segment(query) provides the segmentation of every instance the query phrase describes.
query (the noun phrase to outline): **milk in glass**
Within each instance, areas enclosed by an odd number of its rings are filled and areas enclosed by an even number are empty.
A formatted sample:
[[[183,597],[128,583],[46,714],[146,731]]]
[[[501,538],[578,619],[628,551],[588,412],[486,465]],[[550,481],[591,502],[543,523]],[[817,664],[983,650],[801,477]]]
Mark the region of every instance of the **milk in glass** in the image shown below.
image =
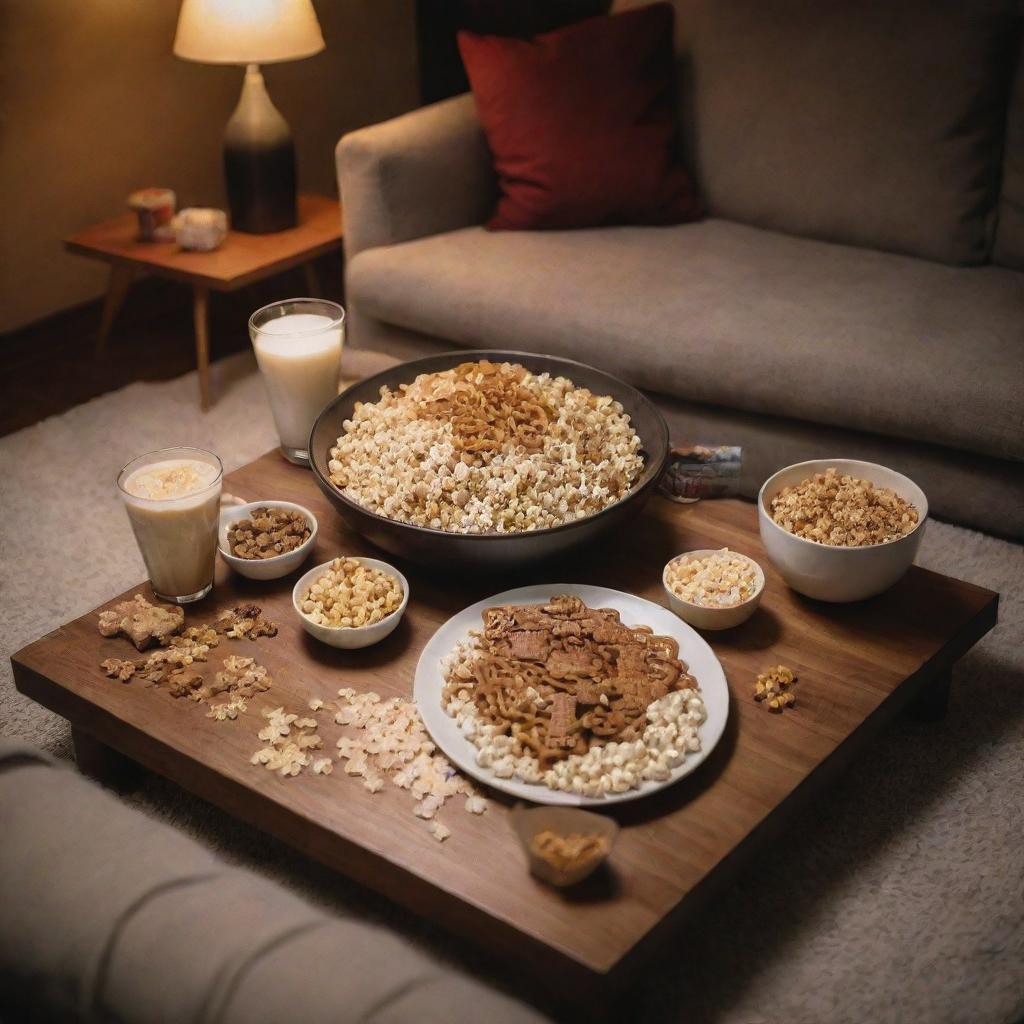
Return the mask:
[[[279,304],[277,312],[284,315],[266,315],[263,309],[250,320],[252,342],[264,381],[283,452],[291,461],[308,461],[307,445],[314,421],[325,406],[337,396],[343,338],[342,310],[330,303],[308,300],[294,300]],[[333,307],[339,315],[304,311],[304,302],[315,308]]]
[[[212,587],[216,555],[222,470],[218,458],[210,453],[188,448],[167,450],[139,457],[123,469],[118,480],[129,519],[148,571],[154,592],[158,597],[179,603],[197,600],[206,595]]]

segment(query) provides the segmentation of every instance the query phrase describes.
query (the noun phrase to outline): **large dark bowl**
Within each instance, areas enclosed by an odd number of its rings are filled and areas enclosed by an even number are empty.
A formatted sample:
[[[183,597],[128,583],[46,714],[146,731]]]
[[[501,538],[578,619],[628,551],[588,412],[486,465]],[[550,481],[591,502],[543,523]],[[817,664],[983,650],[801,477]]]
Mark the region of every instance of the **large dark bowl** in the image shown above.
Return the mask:
[[[557,555],[623,525],[642,508],[663,471],[668,452],[668,427],[659,410],[640,392],[615,377],[581,363],[551,356],[510,351],[461,350],[406,362],[365,379],[344,391],[322,411],[312,429],[309,448],[312,469],[319,485],[349,527],[389,553],[426,565],[454,568],[475,567],[510,570]],[[342,432],[342,422],[351,418],[356,403],[378,401],[381,387],[410,383],[419,374],[443,371],[464,362],[480,360],[519,363],[532,372],[563,376],[599,395],[610,395],[622,404],[641,440],[645,466],[642,475],[626,496],[596,514],[555,527],[519,533],[462,534],[401,523],[373,512],[341,494],[329,479],[330,451]]]

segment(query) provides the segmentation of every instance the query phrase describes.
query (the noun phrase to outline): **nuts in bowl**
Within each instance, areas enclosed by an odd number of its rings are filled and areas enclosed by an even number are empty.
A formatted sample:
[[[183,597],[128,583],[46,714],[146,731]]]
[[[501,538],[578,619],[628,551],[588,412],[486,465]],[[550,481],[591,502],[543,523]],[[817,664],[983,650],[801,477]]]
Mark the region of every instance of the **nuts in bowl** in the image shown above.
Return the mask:
[[[912,564],[922,538],[929,507],[923,491],[906,476],[883,466],[858,460],[828,459],[800,463],[778,471],[763,484],[758,499],[759,531],[769,557],[791,588],[811,598],[834,602],[856,601],[879,594],[897,582]]]
[[[318,532],[318,523],[312,512],[300,505],[285,501],[262,501],[225,505],[221,509],[218,536],[218,546],[222,558],[233,570],[246,577],[259,580],[278,579],[296,570],[313,550]]]
[[[293,590],[293,604],[307,632],[312,636],[332,646],[345,649],[358,649],[381,641],[396,628],[408,604],[409,588],[406,578],[394,567],[380,560],[364,557],[348,556],[336,558],[311,570],[298,580]]]
[[[724,548],[719,550],[701,549],[683,553],[667,563],[663,572],[663,582],[671,609],[682,619],[697,629],[720,630],[731,628],[747,620],[759,605],[765,586],[764,572],[757,562],[745,555]]]

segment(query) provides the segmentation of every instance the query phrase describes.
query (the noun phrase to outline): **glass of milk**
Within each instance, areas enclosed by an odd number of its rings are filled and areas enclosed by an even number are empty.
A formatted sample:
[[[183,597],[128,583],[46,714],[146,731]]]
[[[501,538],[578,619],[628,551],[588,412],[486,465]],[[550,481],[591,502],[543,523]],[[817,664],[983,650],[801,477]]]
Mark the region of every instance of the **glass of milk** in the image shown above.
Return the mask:
[[[178,447],[151,452],[133,459],[119,473],[117,483],[155,594],[158,598],[179,604],[201,600],[211,591],[214,577],[223,468],[219,458],[213,453],[190,447]]]
[[[250,336],[264,381],[279,437],[282,454],[290,461],[302,465],[309,465],[308,442],[313,425],[320,412],[338,393],[345,313],[342,307],[333,302],[308,298],[297,298],[269,304],[256,311],[249,319]]]

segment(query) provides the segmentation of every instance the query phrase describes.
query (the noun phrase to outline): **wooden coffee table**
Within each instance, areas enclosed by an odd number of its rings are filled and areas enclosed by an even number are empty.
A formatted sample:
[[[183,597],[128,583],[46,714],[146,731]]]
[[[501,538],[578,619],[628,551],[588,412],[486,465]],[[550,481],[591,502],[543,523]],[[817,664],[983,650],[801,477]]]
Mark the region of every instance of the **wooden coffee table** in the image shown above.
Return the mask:
[[[397,632],[376,647],[350,653],[327,648],[305,635],[290,605],[293,579],[259,584],[232,576],[220,565],[212,597],[187,610],[187,622],[207,621],[240,601],[256,601],[280,626],[279,636],[254,642],[222,640],[204,671],[213,672],[227,653],[254,654],[274,675],[274,687],[237,720],[219,723],[204,717],[205,708],[134,681],[124,684],[105,678],[97,666],[103,658],[132,656],[128,641],[100,638],[92,612],[19,651],[12,660],[18,689],[71,721],[81,764],[100,765],[112,749],[404,905],[521,964],[533,983],[548,984],[561,996],[576,990],[600,1001],[622,986],[679,924],[699,910],[858,755],[900,710],[914,701],[939,703],[953,664],[996,623],[997,594],[917,567],[886,595],[860,604],[830,607],[790,592],[764,558],[753,506],[733,499],[680,506],[658,497],[622,535],[563,562],[510,579],[468,575],[437,576],[403,564],[413,595]],[[485,816],[467,815],[456,798],[440,814],[453,835],[439,844],[412,812],[412,796],[389,785],[375,796],[341,772],[284,779],[249,763],[262,722],[260,708],[283,705],[301,712],[313,696],[329,698],[342,686],[408,697],[419,652],[439,625],[462,607],[519,582],[569,581],[610,586],[662,602],[661,568],[682,550],[727,546],[756,557],[766,569],[767,590],[756,616],[732,632],[706,635],[726,670],[731,693],[730,721],[722,741],[702,767],[672,788],[612,811],[623,827],[610,867],[569,894],[550,889],[531,878],[509,825],[507,801],[495,796]],[[228,476],[225,488],[246,499],[294,500],[312,509],[321,521],[317,547],[307,567],[341,553],[377,553],[342,525],[306,470],[290,465],[273,452]],[[751,699],[755,674],[780,662],[798,674],[796,709],[775,716]],[[342,729],[332,724],[320,729],[329,750]]]
[[[63,241],[67,251],[109,263],[110,272],[98,336],[97,353],[101,352],[135,274],[149,274],[185,283],[192,288],[194,325],[201,408],[206,411],[210,403],[208,306],[210,291],[230,292],[300,265],[304,267],[311,297],[320,293],[312,260],[341,246],[342,232],[341,209],[337,200],[317,195],[299,195],[297,227],[269,234],[251,234],[232,230],[219,248],[211,252],[182,251],[174,242],[138,242],[136,214],[127,213],[90,227]]]

